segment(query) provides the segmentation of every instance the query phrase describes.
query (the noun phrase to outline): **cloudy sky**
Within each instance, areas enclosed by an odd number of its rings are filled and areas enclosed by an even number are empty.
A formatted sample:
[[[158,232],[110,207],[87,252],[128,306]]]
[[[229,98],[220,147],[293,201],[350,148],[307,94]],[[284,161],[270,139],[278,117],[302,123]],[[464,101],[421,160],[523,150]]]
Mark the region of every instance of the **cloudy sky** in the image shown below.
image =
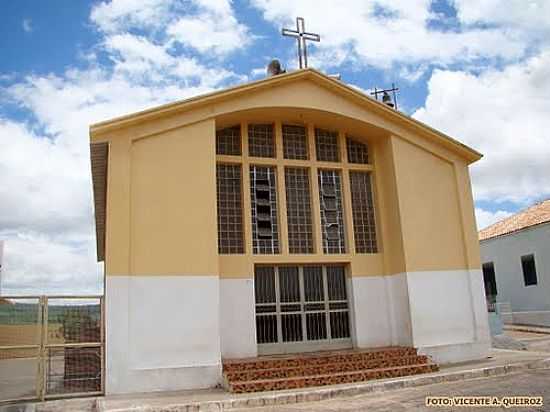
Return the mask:
[[[277,56],[289,70],[296,67],[295,42],[280,36],[281,26],[292,27],[296,16],[306,17],[306,29],[320,34],[323,41],[310,47],[310,65],[327,73],[341,73],[344,81],[366,90],[398,83],[400,108],[406,113],[445,132],[486,154],[471,170],[479,229],[550,194],[550,0],[346,0],[291,0],[114,0],[110,1],[6,0],[0,2],[0,173],[0,238],[6,241],[2,289],[4,293],[101,293],[102,267],[96,263],[87,125],[104,119],[263,77],[268,60]]]

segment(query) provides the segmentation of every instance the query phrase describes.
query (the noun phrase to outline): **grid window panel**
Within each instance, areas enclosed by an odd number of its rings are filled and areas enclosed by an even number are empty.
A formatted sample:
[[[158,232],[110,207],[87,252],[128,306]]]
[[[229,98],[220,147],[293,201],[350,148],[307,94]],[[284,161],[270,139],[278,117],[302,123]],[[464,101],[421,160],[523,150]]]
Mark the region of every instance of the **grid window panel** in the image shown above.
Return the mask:
[[[295,159],[308,160],[308,146],[307,142],[306,127],[301,126],[282,125],[283,145],[284,159]]]
[[[244,253],[243,230],[242,205],[241,170],[240,165],[218,164],[216,169],[217,181],[217,203],[218,225],[218,251],[222,254],[237,254]]]
[[[275,158],[275,145],[273,128],[273,124],[250,124],[248,127],[248,145],[249,155],[255,157],[260,157]]]
[[[348,161],[349,163],[360,164],[368,164],[368,146],[364,143],[362,143],[352,138],[348,137],[346,140],[347,151]]]
[[[279,247],[277,209],[277,197],[275,170],[273,167],[256,166],[252,165],[250,169],[251,212],[252,220],[252,230],[253,254],[279,254]]]
[[[309,170],[301,168],[285,168],[285,180],[287,204],[287,215],[288,235],[289,249],[290,253],[313,253],[314,249],[312,220],[311,213],[310,185],[309,178]]]
[[[370,174],[366,172],[350,171],[351,198],[352,202],[352,211],[354,230],[355,247],[357,253],[377,253],[377,246],[374,207]]]
[[[318,175],[321,221],[323,241],[323,252],[328,254],[346,253],[345,242],[344,222],[343,213],[342,202],[341,179],[340,172],[333,170],[318,170]]]
[[[226,128],[216,131],[216,154],[221,155],[235,155],[240,156],[242,152],[241,149],[241,130],[240,126],[241,125],[237,126]]]
[[[316,147],[316,155],[318,161],[323,161],[340,162],[340,156],[338,142],[338,132],[335,132],[322,129],[315,129]]]
[[[268,266],[262,266],[260,267],[256,267],[254,279],[255,283],[255,292],[256,304],[276,303],[275,278],[275,268]]]

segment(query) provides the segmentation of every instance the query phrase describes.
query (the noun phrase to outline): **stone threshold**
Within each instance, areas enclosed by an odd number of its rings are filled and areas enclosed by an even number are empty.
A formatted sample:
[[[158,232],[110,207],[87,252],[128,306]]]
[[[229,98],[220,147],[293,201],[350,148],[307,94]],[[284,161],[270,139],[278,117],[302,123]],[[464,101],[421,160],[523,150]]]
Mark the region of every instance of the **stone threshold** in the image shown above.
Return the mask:
[[[156,412],[167,411],[180,412],[225,411],[237,408],[245,408],[282,405],[342,398],[401,389],[418,387],[435,384],[499,376],[524,371],[529,369],[550,368],[550,358],[477,368],[474,364],[468,365],[472,368],[455,371],[442,371],[434,373],[373,381],[353,384],[344,384],[324,387],[245,394],[213,393],[205,400],[189,399],[162,399],[162,397],[138,399],[129,394],[127,400],[101,397],[84,399],[73,399],[50,401],[44,403],[28,404],[17,411],[34,412],[60,412],[64,411],[101,412]]]

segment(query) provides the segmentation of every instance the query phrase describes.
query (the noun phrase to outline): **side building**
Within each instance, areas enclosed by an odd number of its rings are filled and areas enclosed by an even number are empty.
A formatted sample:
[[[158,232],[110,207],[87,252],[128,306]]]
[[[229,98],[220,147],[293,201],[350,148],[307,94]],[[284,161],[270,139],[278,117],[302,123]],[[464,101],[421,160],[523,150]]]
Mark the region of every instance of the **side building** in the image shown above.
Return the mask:
[[[496,299],[497,306],[505,323],[511,323],[550,327],[550,199],[536,204],[516,214],[494,224],[484,229],[479,232],[481,257],[486,293]]]

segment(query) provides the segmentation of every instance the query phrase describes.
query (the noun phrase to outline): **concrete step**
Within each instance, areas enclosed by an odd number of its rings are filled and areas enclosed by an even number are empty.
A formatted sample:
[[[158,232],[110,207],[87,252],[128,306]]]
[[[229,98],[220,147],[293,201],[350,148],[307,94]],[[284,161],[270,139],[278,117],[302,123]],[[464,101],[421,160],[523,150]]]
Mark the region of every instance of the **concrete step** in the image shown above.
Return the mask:
[[[361,382],[376,379],[393,378],[420,374],[438,371],[438,365],[431,363],[420,364],[373,369],[368,369],[349,372],[340,372],[321,375],[286,378],[266,379],[247,381],[238,381],[228,382],[228,390],[234,393],[244,393],[279,390],[294,389],[339,384]]]
[[[311,365],[309,364],[298,366],[273,368],[269,369],[264,368],[260,369],[250,369],[223,373],[227,382],[242,381],[249,381],[265,379],[286,378],[290,378],[304,376],[312,376],[343,372],[349,372],[372,369],[377,369],[404,366],[425,364],[429,361],[427,356],[423,355],[416,355],[414,356],[392,357],[381,359],[364,360],[364,359],[349,361],[332,363],[328,363],[320,365]]]
[[[229,373],[250,370],[286,368],[312,366],[320,366],[330,364],[382,360],[405,357],[417,356],[417,352],[415,348],[409,347],[389,347],[385,348],[380,348],[364,350],[356,350],[328,351],[279,356],[266,356],[254,358],[238,359],[228,359],[223,361],[223,371]]]

